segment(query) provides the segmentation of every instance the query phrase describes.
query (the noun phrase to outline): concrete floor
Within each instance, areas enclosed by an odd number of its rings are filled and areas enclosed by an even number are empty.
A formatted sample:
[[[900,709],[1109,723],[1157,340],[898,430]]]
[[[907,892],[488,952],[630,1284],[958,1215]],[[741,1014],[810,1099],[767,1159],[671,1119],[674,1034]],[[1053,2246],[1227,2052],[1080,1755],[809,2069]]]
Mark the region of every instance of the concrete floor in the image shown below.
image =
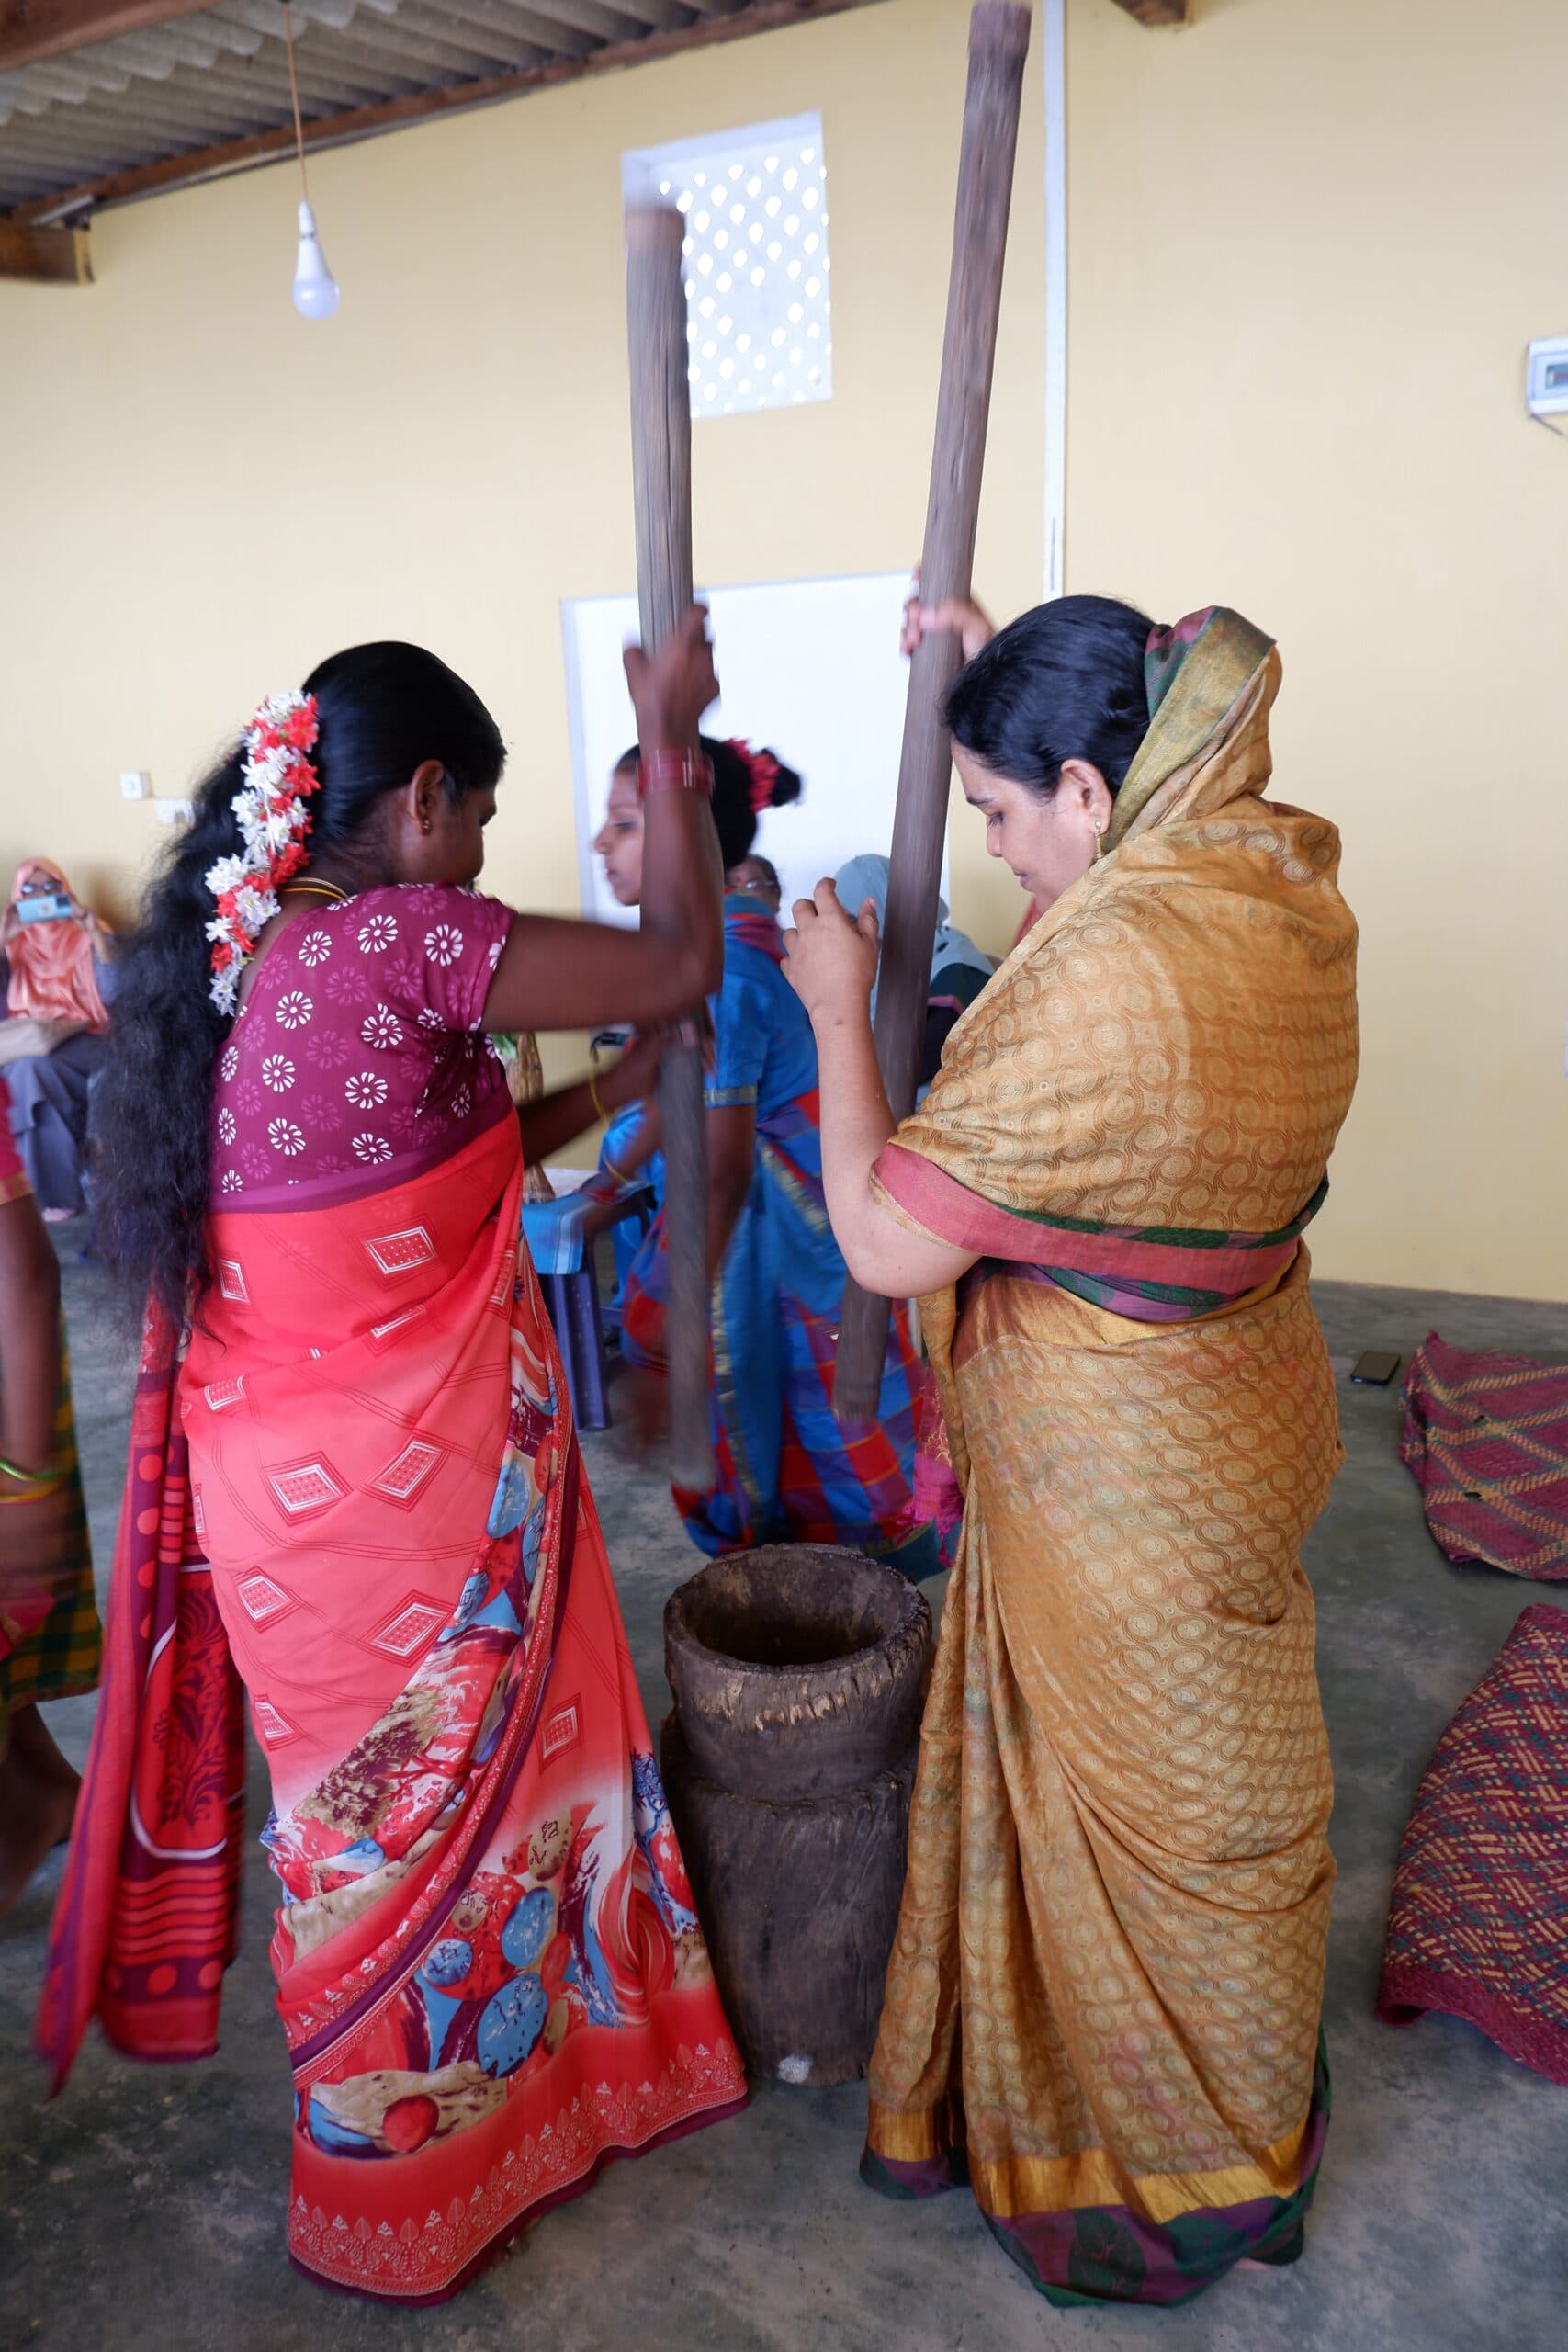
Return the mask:
[[[1512,2063],[1471,2028],[1438,2018],[1395,2032],[1372,2018],[1388,1887],[1402,1826],[1430,1747],[1528,1600],[1568,1594],[1448,1565],[1427,1540],[1414,1487],[1397,1460],[1398,1394],[1351,1387],[1348,1365],[1363,1346],[1411,1349],[1434,1325],[1454,1342],[1568,1359],[1568,1308],[1320,1285],[1319,1303],[1340,1381],[1349,1463],[1308,1552],[1320,1611],[1320,1664],[1338,1786],[1334,1838],[1339,1866],[1326,1998],[1335,2116],[1304,2261],[1282,2274],[1238,2273],[1181,2312],[1054,2311],[1034,2296],[985,2232],[964,2192],[922,2207],[885,2203],[857,2184],[864,2091],[760,2087],[746,2115],[605,2176],[586,2198],[553,2214],[454,2305],[406,2314],[327,2296],[288,2270],[282,2255],[290,2087],[265,1956],[271,1894],[259,1848],[248,1874],[245,1948],[228,1981],[221,2053],[194,2069],[145,2070],[90,2042],[63,2097],[46,2104],[28,2035],[59,1863],[50,1865],[0,1933],[0,2345],[73,2352],[318,2352],[322,2346],[477,2352],[527,2343],[577,2352],[807,2352],[1160,2346],[1160,2352],[1546,2351],[1568,2340],[1568,2095]],[[611,1433],[585,1445],[649,1716],[665,1709],[660,1617],[666,1595],[695,1565],[666,1498]],[[99,1277],[74,1261],[70,1227],[61,1228],[81,1439],[101,1573],[110,1561],[129,1408],[128,1355],[107,1321]],[[51,1711],[61,1744],[85,1751],[91,1700]],[[251,1782],[254,1826],[265,1810],[260,1763]]]

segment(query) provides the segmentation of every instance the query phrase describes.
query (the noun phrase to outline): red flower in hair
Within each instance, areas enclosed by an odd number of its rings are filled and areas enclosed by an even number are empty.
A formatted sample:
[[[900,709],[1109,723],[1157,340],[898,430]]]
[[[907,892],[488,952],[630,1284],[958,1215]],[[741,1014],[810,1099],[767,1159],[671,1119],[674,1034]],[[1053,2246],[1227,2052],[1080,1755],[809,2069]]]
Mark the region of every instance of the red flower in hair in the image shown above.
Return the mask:
[[[313,747],[319,732],[316,704],[312,696],[283,713],[264,708],[254,724],[256,749],[264,751],[281,747],[304,753]]]
[[[765,750],[754,751],[744,739],[729,739],[728,747],[736,752],[747,768],[750,779],[750,805],[754,814],[759,814],[773,805],[773,795],[780,775],[778,763],[770,752]]]

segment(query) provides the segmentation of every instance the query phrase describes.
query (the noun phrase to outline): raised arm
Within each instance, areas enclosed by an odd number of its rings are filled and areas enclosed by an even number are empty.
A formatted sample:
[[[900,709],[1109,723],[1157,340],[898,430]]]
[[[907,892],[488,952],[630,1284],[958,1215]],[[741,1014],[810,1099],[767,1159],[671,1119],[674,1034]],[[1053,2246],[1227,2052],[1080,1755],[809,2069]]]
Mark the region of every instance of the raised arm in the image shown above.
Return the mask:
[[[646,1023],[678,1016],[718,988],[723,967],[722,867],[708,798],[701,790],[650,789],[645,808],[643,921],[638,932],[558,918],[521,914],[513,922],[487,997],[483,1025],[501,1032],[593,1027],[628,1019]],[[643,760],[660,752],[697,754],[698,723],[717,692],[704,609],[695,605],[653,659],[629,648],[626,658]]]
[[[710,1106],[706,1112],[708,1204],[706,1230],[709,1276],[716,1276],[721,1267],[737,1222],[750,1194],[754,1174],[756,1110],[754,1104]]]
[[[615,1064],[592,1080],[584,1079],[518,1106],[518,1118],[525,1159],[535,1164],[568,1145],[598,1123],[603,1113],[615,1113],[652,1094],[666,1042],[662,1036],[637,1036]]]

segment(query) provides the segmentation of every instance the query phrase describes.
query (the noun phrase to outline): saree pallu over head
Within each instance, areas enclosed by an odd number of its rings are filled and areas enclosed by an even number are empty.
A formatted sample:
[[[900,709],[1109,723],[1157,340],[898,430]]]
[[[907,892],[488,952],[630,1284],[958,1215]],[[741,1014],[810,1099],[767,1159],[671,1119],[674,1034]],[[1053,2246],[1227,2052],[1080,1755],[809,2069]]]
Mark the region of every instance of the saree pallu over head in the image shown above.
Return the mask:
[[[866,2177],[897,2194],[921,2195],[967,2173],[989,2225],[1035,2284],[1055,2300],[1184,2301],[1244,2255],[1287,2260],[1298,2250],[1327,2113],[1318,2028],[1332,1863],[1325,1842],[1331,1787],[1314,1669],[1313,1608],[1298,1555],[1340,1459],[1333,1385],[1310,1306],[1300,1233],[1316,1206],[1356,1074],[1355,928],[1337,889],[1337,836],[1327,822],[1263,799],[1279,662],[1271,643],[1238,616],[1214,609],[1150,639],[1148,732],[1117,797],[1108,853],[1036,922],[953,1032],[927,1101],[880,1155],[874,1182],[895,1216],[980,1258],[963,1289],[921,1302],[940,1411],[921,1494],[945,1476],[962,1517],[911,1819],[909,1871],[873,2075]]]
[[[240,1679],[271,1771],[274,1805],[263,1837],[285,1896],[271,1951],[297,2090],[289,2254],[310,2276],[396,2301],[442,2300],[525,2221],[585,2185],[606,2156],[644,2148],[734,2105],[743,2088],[653,1759],[552,1336],[518,1231],[522,1170],[515,1123],[508,1114],[433,1170],[382,1191],[332,1185],[330,1205],[215,1214],[209,1228],[217,1276],[180,1367],[166,1331],[150,1330],[139,1388],[111,1623],[110,1669],[54,1936],[39,2039],[60,2079],[94,2011],[117,2046],[142,2056],[198,2056],[215,2046],[219,1984],[233,1947],[241,1802]]]
[[[1270,774],[1267,722],[1280,674],[1271,643],[1235,614],[1209,612],[1173,673],[1164,648],[1150,656],[1158,711],[1116,800],[1107,854],[1033,925],[960,1023],[921,1110],[902,1126],[876,1170],[884,1200],[927,1230],[987,1256],[1036,1268],[1098,1302],[1145,1319],[1187,1319],[1279,1278],[1323,1196],[1327,1159],[1348,1103],[1356,1068],[1355,928],[1337,889],[1338,838],[1330,823],[1260,798]]]
[[[74,916],[29,924],[15,931],[6,952],[8,983],[0,1013],[80,1023],[100,1035],[108,1028],[108,1017],[96,978],[92,933]],[[25,860],[15,874],[10,903],[17,907],[28,882],[43,881],[55,893],[70,896],[70,886],[62,870],[47,859]]]

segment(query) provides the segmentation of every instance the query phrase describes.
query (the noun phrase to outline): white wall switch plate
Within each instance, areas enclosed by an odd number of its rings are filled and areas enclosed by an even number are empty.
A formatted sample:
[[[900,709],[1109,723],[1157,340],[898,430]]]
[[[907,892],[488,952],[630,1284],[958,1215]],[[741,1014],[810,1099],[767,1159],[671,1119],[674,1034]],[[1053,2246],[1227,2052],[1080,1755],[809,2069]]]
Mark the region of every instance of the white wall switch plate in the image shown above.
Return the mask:
[[[126,771],[119,774],[119,787],[122,797],[128,800],[144,799],[152,796],[152,782],[150,775],[144,771]]]
[[[1531,341],[1529,348],[1527,379],[1527,405],[1532,417],[1568,413],[1568,336]]]
[[[158,820],[166,825],[174,825],[188,820],[193,813],[193,803],[187,798],[154,797],[152,805]]]

